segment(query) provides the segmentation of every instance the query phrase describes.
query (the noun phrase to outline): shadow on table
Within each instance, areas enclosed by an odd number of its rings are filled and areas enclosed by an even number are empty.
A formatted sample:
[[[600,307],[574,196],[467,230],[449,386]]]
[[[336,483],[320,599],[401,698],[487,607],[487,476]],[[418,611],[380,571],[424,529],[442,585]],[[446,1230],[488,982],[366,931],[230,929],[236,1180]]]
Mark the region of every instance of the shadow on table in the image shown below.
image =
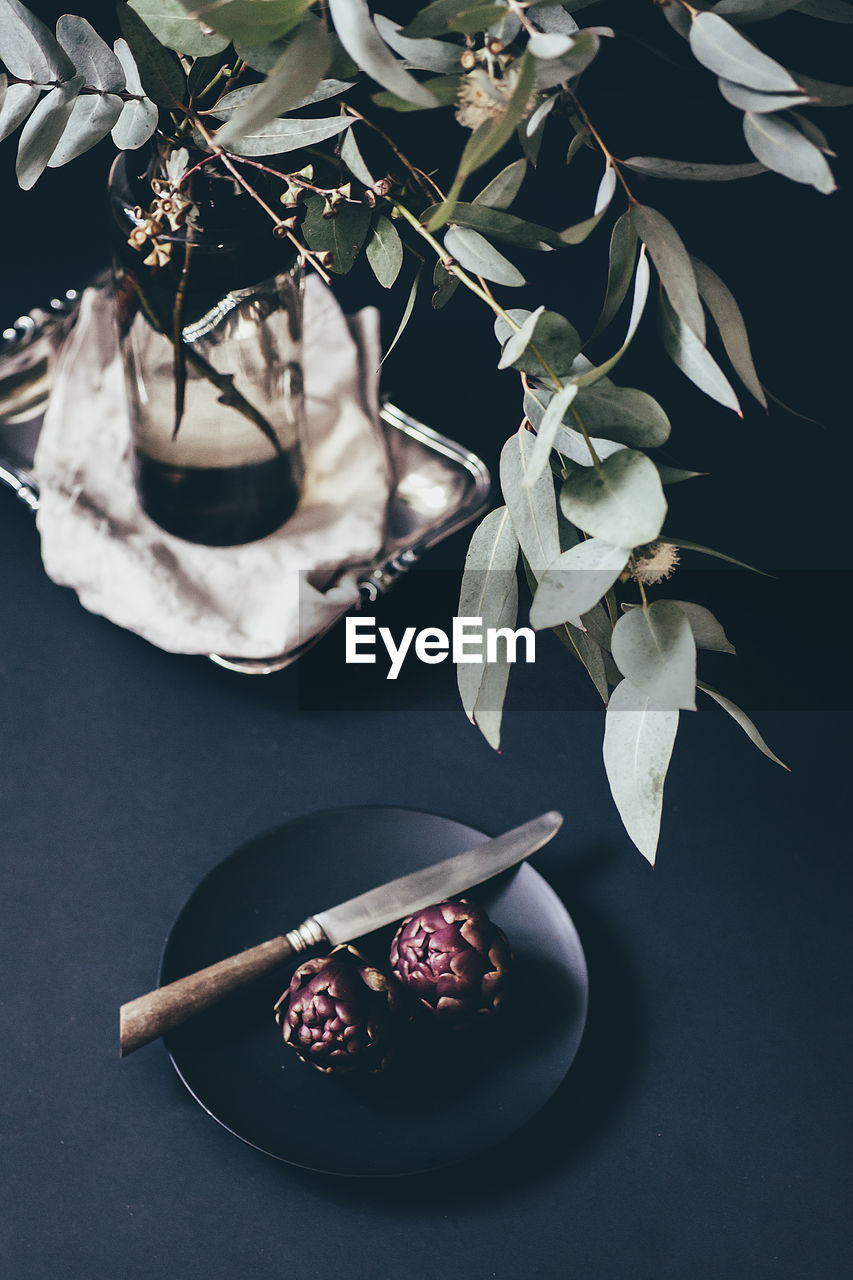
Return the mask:
[[[596,849],[592,851],[559,870],[549,866],[549,879],[556,890],[569,904],[586,952],[590,983],[589,1013],[581,1047],[565,1080],[547,1105],[509,1140],[475,1158],[441,1171],[381,1181],[381,1196],[376,1193],[376,1179],[344,1179],[309,1173],[297,1175],[325,1197],[342,1204],[356,1204],[368,1198],[374,1212],[424,1216],[463,1207],[471,1209],[505,1200],[584,1163],[594,1153],[633,1096],[641,1070],[645,1047],[643,1004],[632,961],[623,944],[590,900],[591,881],[602,872],[607,855]]]

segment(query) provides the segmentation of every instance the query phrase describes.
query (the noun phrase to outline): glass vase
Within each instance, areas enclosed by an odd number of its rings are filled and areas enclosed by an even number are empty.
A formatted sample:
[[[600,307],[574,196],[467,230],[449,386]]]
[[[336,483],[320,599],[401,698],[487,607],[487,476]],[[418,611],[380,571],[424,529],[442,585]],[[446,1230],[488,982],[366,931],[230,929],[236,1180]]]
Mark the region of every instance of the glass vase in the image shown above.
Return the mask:
[[[286,522],[298,504],[303,479],[302,274],[298,258],[285,241],[275,239],[268,216],[232,178],[201,168],[180,189],[191,218],[168,220],[161,207],[170,201],[163,154],[124,153],[117,158],[110,175],[110,194],[116,233],[115,272],[119,341],[127,389],[135,483],[143,510],[165,530],[189,541],[229,546],[265,537]]]

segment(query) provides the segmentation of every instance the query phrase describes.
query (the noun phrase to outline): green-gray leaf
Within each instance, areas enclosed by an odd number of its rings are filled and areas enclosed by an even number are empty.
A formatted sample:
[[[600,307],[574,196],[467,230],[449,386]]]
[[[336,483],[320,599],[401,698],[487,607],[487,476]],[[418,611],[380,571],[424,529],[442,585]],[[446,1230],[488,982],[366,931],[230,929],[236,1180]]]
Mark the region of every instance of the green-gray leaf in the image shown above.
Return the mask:
[[[691,258],[700,293],[719,331],[727,354],[738,376],[757,401],[767,410],[767,402],[754,365],[745,323],[736,301],[722,280],[709,268],[696,258]]]
[[[387,217],[380,215],[376,221],[372,235],[367,244],[366,253],[368,261],[379,283],[386,288],[390,288],[395,282],[401,268],[403,259],[403,246],[396,228]]]
[[[123,35],[131,48],[145,93],[152,102],[162,107],[171,108],[183,101],[186,80],[181,63],[174,51],[165,48],[154,36],[136,12],[125,3],[118,3],[117,12]]]
[[[637,263],[632,309],[625,338],[619,349],[607,360],[600,365],[592,367],[574,375],[574,381],[580,386],[590,386],[599,381],[609,373],[622,357],[633,339],[643,313],[648,296],[650,273],[646,252],[643,247]]]
[[[625,211],[614,225],[610,240],[608,278],[604,303],[598,320],[590,337],[590,342],[601,333],[612,321],[626,297],[632,281],[638,246],[638,237],[630,218],[630,211]]]
[[[561,244],[560,234],[547,227],[526,221],[506,212],[475,203],[458,202],[454,207],[451,224],[473,229],[490,237],[530,249],[541,250]],[[428,222],[440,206],[432,204],[421,216],[421,221]]]
[[[545,307],[541,306],[534,311],[530,313],[521,325],[521,327],[508,338],[503,348],[498,364],[498,369],[503,369],[511,366],[522,356],[533,336],[539,317],[544,313]]]
[[[666,513],[667,505],[659,475],[652,461],[642,453],[622,448],[601,462],[601,467],[587,467],[567,462],[568,475],[560,494],[560,507],[570,521],[590,535],[616,546],[634,547],[654,540],[659,535]]]
[[[789,767],[775,755],[768,746],[752,721],[737,705],[702,681],[697,681],[697,687],[714,699],[740,726],[754,744],[763,754],[789,772]]]
[[[567,319],[558,313],[546,310],[539,317],[531,339],[522,355],[512,363],[513,367],[534,377],[551,382],[551,371],[559,377],[567,376],[572,372],[575,360],[581,348],[581,341],[577,332]],[[496,337],[502,344],[511,339],[514,331],[503,317],[497,317],[494,328]],[[510,309],[506,314],[519,325],[523,325],[530,314],[526,310]]]
[[[78,94],[84,83],[84,77],[79,75],[47,92],[36,106],[23,128],[19,141],[16,165],[17,178],[22,189],[29,190],[36,182],[48,163],[68,121]]]
[[[662,407],[646,392],[633,388],[598,385],[582,388],[575,403],[575,407],[589,433],[633,447],[655,448],[665,443],[670,434],[670,422]]]
[[[544,471],[530,488],[524,485],[535,440],[531,432],[520,429],[507,440],[502,450],[500,464],[501,487],[517,539],[536,578],[560,555],[556,496],[550,471]]]
[[[530,488],[547,467],[550,453],[562,424],[563,417],[577,394],[578,389],[576,385],[568,383],[552,396],[542,417],[536,436],[535,443],[530,455],[527,474],[524,481],[525,487]]]
[[[431,4],[419,9],[416,15],[403,30],[403,36],[414,39],[445,34],[450,30],[450,22],[458,14],[473,7],[477,0],[434,0]]]
[[[213,32],[205,34],[198,19],[190,14],[180,0],[128,0],[129,4],[137,13],[155,37],[166,47],[193,58],[213,55],[224,50],[229,44],[228,37]]]
[[[375,181],[362,156],[355,138],[354,130],[350,129],[345,135],[340,150],[340,158],[355,178],[367,188],[373,188]]]
[[[636,231],[648,248],[664,289],[676,313],[703,343],[705,336],[704,315],[689,255],[678,233],[669,221],[656,210],[642,205],[633,206],[631,215]]]
[[[527,171],[527,161],[522,158],[512,162],[500,171],[473,200],[474,204],[504,211],[511,206],[519,191]]]
[[[327,70],[331,60],[331,41],[325,28],[317,21],[301,26],[265,79],[253,91],[246,102],[235,110],[228,121],[216,134],[216,143],[226,148],[248,136],[254,135],[271,121],[297,107],[314,91]]]
[[[661,339],[667,353],[679,369],[705,394],[743,417],[737,396],[719,366],[691,329],[681,322],[665,296],[660,296],[658,314]]]
[[[7,89],[0,114],[0,140],[4,139],[15,130],[30,113],[41,95],[39,86],[26,84],[12,84]]]
[[[616,189],[617,180],[615,167],[608,162],[599,186],[592,216],[562,231],[559,237],[561,244],[576,245],[582,243],[596,227],[601,220],[610,204]]]
[[[86,19],[71,15],[63,15],[58,20],[56,30],[58,40],[71,59],[77,72],[84,75],[86,85],[107,92],[122,92],[126,87],[126,77],[122,66],[116,55],[101,38]]]
[[[581,615],[588,613],[612,586],[626,565],[631,553],[630,548],[614,547],[599,539],[591,538],[561,554],[542,576],[530,610],[530,623],[536,630],[569,622],[579,627]]]
[[[766,171],[766,167],[759,163],[751,162],[736,164],[713,164],[675,160],[659,157],[634,156],[620,163],[644,175],[667,179],[701,181],[721,181],[736,180],[755,176]]]
[[[582,466],[594,465],[588,444],[580,432],[564,424],[558,427],[553,442],[553,448],[563,458],[567,458]],[[538,433],[548,404],[553,397],[553,393],[541,388],[528,388],[524,397],[524,409],[526,415]],[[603,438],[591,436],[590,440],[599,459],[604,459],[626,446]]]
[[[687,618],[691,628],[696,646],[703,649],[735,654],[736,650],[727,637],[722,626],[710,610],[695,603],[677,600],[669,602],[677,605]],[[642,605],[624,604],[623,608],[626,612],[642,608]]]
[[[262,47],[280,39],[300,23],[306,10],[311,6],[312,0],[264,0],[263,4],[255,0],[184,0],[186,8],[208,25],[237,44],[243,45],[251,55]],[[247,60],[253,68],[265,71],[269,68]],[[243,56],[239,47],[236,52]]]
[[[507,509],[502,507],[486,516],[473,535],[467,555],[461,588],[457,616],[482,619],[483,627],[514,626],[517,612],[517,590],[516,567],[519,548]],[[492,746],[497,750],[500,740],[500,722],[508,675],[508,665],[500,660],[494,664],[483,661],[457,663],[457,682],[464,709],[470,720],[478,724]]]
[[[459,285],[459,279],[447,271],[441,261],[437,260],[434,268],[433,279],[435,290],[432,299],[432,305],[435,310],[441,309],[452,297]]]
[[[696,666],[696,643],[686,614],[672,601],[660,600],[649,605],[631,610],[618,619],[613,631],[611,645],[613,658],[619,669],[635,688],[665,708],[695,710]]]
[[[767,577],[773,576],[746,563],[708,547],[688,541],[668,533],[667,541],[685,550],[689,550],[716,558]]]
[[[607,709],[603,751],[605,767],[613,798],[627,832],[634,844],[653,866],[655,860],[661,820],[664,783],[678,727],[679,711],[663,709],[631,685],[629,681],[623,680],[612,693]]]
[[[427,38],[413,40],[401,34],[401,26],[381,14],[374,14],[374,22],[385,43],[405,60],[408,66],[441,74],[459,70],[459,49],[457,45]]]
[[[146,96],[126,101],[117,122],[112,130],[112,140],[120,150],[135,150],[145,144],[155,132],[158,121],[158,109]],[[114,43],[114,51],[123,68],[129,92],[142,95],[143,91],[137,66],[129,47],[124,39],[119,38]]]
[[[252,133],[245,135],[229,144],[228,150],[238,155],[257,156],[280,154],[310,146],[334,136],[350,126],[355,117],[345,115],[336,117],[303,119],[291,117],[273,120]]]
[[[700,13],[694,17],[689,38],[692,51],[697,60],[718,75],[757,90],[783,92],[797,91],[798,86],[786,69],[763,53],[721,16],[713,13]]]
[[[839,85],[819,80],[797,73],[793,73],[799,85],[813,98],[810,105],[822,107],[839,107],[853,104],[853,86]]]
[[[769,168],[794,181],[810,185],[825,194],[832,193],[837,187],[830,167],[818,148],[811,143],[796,127],[785,120],[772,115],[755,115],[747,111],[744,116],[743,127],[747,143],[755,156]]]
[[[423,267],[423,262],[418,267],[413,280],[401,320],[393,339],[387,349],[380,362],[380,367],[394,349],[408,324],[414,308]]]
[[[367,206],[359,204],[342,205],[333,218],[323,218],[324,198],[318,195],[313,195],[305,201],[306,214],[302,224],[303,233],[310,248],[316,251],[331,251],[335,258],[329,269],[336,273],[345,275],[351,268],[369,230],[371,214]]]
[[[73,160],[103,139],[115,127],[125,105],[119,95],[106,94],[79,96],[74,103],[69,119],[48,163],[48,167],[57,168]]]
[[[75,73],[74,65],[47,27],[18,0],[0,0],[0,59],[10,74],[22,80],[42,85],[70,79]]]
[[[525,279],[514,265],[477,232],[467,228],[451,226],[446,233],[444,240],[445,246],[451,255],[466,269],[495,283],[510,287],[519,287],[525,284]]]
[[[434,105],[435,100],[432,94],[405,70],[404,64],[393,55],[376,28],[365,0],[329,0],[329,8],[336,31],[345,49],[363,70],[386,89],[411,102],[426,107]]]
[[[600,45],[599,36],[593,30],[583,30],[578,32],[573,39],[571,48],[562,56],[553,60],[536,59],[536,82],[539,89],[546,90],[580,75],[597,55]]]
[[[719,88],[724,99],[737,108],[761,114],[787,109],[808,103],[808,98],[800,93],[768,93],[754,90],[721,77],[718,81]]]

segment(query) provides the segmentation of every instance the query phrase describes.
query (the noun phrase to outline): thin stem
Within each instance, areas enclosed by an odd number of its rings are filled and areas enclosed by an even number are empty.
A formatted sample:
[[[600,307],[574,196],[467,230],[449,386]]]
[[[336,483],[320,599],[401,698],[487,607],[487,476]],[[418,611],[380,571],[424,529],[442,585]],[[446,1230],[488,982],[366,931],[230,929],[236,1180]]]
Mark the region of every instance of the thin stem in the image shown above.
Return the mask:
[[[175,298],[172,317],[173,325],[172,339],[173,345],[173,363],[175,387],[175,417],[172,437],[173,441],[177,436],[183,416],[185,404],[186,372],[186,355],[183,334],[183,314],[189,275],[190,263],[193,245],[190,239],[191,228],[187,228],[187,237],[184,242],[184,259]]]
[[[407,159],[394,142],[386,133],[358,110],[347,104],[342,104],[346,112],[359,120],[381,137],[388,147],[413,177],[427,198],[432,200],[436,194],[441,202],[444,198],[442,191],[431,178]],[[433,190],[428,190],[427,183]]]
[[[586,127],[605,157],[607,163],[613,167],[617,177],[625,192],[630,205],[635,206],[639,203],[633,195],[625,179],[619,162],[608,149],[573,90],[566,85],[566,91],[570,96],[578,113],[581,117]]]

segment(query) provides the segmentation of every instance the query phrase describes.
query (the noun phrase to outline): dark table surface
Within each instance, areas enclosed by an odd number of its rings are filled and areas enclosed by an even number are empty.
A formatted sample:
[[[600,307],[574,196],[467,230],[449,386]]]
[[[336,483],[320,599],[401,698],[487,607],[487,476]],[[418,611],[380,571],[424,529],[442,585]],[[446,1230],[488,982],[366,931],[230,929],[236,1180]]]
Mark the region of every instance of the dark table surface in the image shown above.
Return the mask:
[[[676,422],[677,463],[713,472],[711,479],[672,491],[681,531],[783,572],[774,582],[706,572],[689,580],[693,599],[712,601],[739,650],[726,686],[751,709],[791,775],[767,762],[723,714],[684,715],[667,788],[661,853],[654,871],[631,846],[612,807],[600,760],[602,712],[558,644],[542,643],[535,670],[514,676],[501,755],[493,754],[455,704],[451,675],[441,667],[391,686],[345,679],[337,631],[301,666],[265,680],[238,678],[200,659],[167,655],[89,613],[43,574],[32,516],[9,495],[0,494],[0,797],[2,801],[0,1050],[5,1272],[17,1280],[200,1277],[206,1280],[463,1275],[479,1280],[556,1277],[837,1280],[850,1274],[851,1005],[850,706],[843,604],[847,590],[850,445],[844,434],[849,318],[831,306],[849,285],[849,197],[787,191],[776,178],[702,193],[695,247],[737,287],[767,382],[822,421],[818,428],[780,413],[730,420],[666,370],[653,342],[640,342],[624,377],[660,393]],[[579,929],[590,969],[590,1016],[581,1050],[560,1092],[532,1122],[491,1154],[427,1176],[395,1181],[353,1181],[303,1173],[260,1155],[219,1128],[185,1092],[160,1044],[118,1060],[117,1006],[155,983],[161,946],[181,905],[202,876],[236,846],[298,814],[351,804],[400,805],[442,813],[493,834],[551,806],[566,813],[565,829],[533,862],[561,894]],[[490,463],[515,423],[487,334],[463,374],[454,364],[459,332],[476,314],[463,301],[450,327],[436,328],[427,305],[385,377],[401,405],[480,451]],[[26,198],[9,187],[7,206],[20,221],[21,253],[9,254],[5,320],[103,258],[97,234],[57,247],[49,212],[74,186],[63,170]],[[383,621],[447,624],[466,542],[463,534],[441,548],[380,605]],[[675,218],[687,196],[666,186],[654,197]]]

